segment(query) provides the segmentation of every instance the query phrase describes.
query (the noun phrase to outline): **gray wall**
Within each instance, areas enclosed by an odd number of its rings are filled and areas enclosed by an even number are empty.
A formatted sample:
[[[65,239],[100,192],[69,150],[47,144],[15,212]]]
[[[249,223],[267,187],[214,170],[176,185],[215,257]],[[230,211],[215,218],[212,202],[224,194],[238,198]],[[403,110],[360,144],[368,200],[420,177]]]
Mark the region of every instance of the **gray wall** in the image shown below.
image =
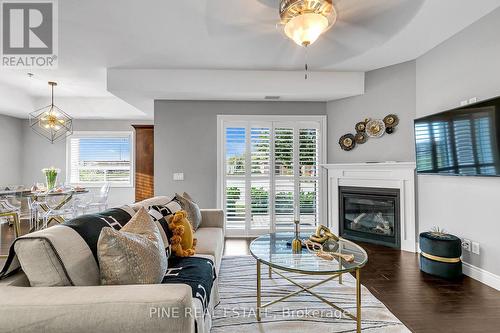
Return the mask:
[[[326,115],[326,103],[289,102],[236,102],[214,101],[160,101],[155,101],[155,191],[157,195],[170,195],[176,192],[185,191],[190,193],[199,203],[202,208],[216,208],[217,158],[217,115]],[[172,181],[173,172],[184,172],[185,181]]]
[[[340,163],[378,161],[415,161],[414,146],[414,138],[413,121],[415,116],[416,74],[416,67],[415,60],[366,73],[365,94],[360,96],[329,102],[327,106],[328,114],[328,130],[329,134],[328,157],[329,163]],[[381,119],[391,113],[399,115],[400,123],[394,133],[377,139],[371,139],[363,145],[359,145],[349,152],[343,151],[338,144],[339,137],[347,133],[355,133],[354,125],[366,118]]]
[[[0,185],[18,185],[22,183],[22,174],[21,169],[22,169],[23,131],[23,121],[17,118],[0,115]]]
[[[481,100],[500,95],[500,39],[498,35],[500,28],[500,8],[490,14],[426,54],[417,60],[417,117],[423,116],[459,106],[460,101],[472,97],[477,97]],[[500,196],[500,179],[429,176],[418,176],[419,196],[419,218],[420,230],[427,230],[433,226],[440,226],[453,233],[480,243],[481,255],[464,253],[465,261],[500,276],[500,226],[497,208]]]
[[[329,163],[379,161],[389,160],[414,161],[413,119],[459,106],[460,101],[474,97],[484,100],[500,95],[500,40],[497,35],[500,30],[500,9],[498,9],[414,61],[377,70],[366,74],[366,95],[328,102]],[[469,239],[480,243],[480,255],[464,253],[464,261],[494,274],[500,275],[500,246],[498,240],[500,229],[496,207],[500,196],[500,178],[418,176],[418,231],[427,231],[436,225],[460,237]],[[372,140],[350,152],[344,152],[338,147],[337,140],[343,134],[354,131],[352,125],[366,117],[382,117],[389,113],[396,113],[402,118],[397,133],[377,140]]]
[[[66,141],[64,140],[52,144],[32,131],[27,121],[23,121],[23,134],[24,141],[22,177],[22,182],[26,185],[30,185],[36,182],[43,182],[44,178],[41,169],[47,167],[53,166],[61,169],[61,173],[59,181],[65,182],[66,172]],[[128,120],[74,120],[74,131],[134,131],[130,124],[140,124],[140,121]],[[135,198],[135,189],[132,187],[126,188],[122,187],[110,189],[109,206],[117,206],[133,202]]]

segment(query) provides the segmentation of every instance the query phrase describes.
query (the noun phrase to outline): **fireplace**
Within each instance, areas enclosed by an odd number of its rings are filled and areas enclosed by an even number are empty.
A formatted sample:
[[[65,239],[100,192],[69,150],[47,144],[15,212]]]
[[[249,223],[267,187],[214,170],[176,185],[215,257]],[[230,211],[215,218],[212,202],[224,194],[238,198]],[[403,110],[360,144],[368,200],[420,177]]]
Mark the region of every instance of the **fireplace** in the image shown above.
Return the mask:
[[[383,188],[353,187],[339,186],[339,230],[342,237],[356,241],[364,241],[396,248],[400,248],[400,190],[395,188]]]

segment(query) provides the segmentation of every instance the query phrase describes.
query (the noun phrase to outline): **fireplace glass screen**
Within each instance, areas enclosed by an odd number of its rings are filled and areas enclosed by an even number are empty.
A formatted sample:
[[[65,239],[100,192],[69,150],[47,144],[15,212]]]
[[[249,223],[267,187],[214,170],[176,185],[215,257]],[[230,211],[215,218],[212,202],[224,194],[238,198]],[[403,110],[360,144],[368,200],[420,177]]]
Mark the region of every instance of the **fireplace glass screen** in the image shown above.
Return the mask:
[[[343,237],[375,243],[382,244],[394,247],[399,247],[399,189],[360,188],[342,187],[340,190],[340,230]]]

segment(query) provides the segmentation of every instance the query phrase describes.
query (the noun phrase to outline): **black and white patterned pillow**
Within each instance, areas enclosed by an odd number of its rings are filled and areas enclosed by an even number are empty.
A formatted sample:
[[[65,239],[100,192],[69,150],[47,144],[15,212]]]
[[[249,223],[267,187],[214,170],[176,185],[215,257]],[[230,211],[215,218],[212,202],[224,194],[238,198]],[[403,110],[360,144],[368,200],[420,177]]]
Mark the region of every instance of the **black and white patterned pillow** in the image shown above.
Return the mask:
[[[155,222],[159,228],[161,228],[165,237],[164,239],[165,246],[167,253],[167,257],[169,257],[171,253],[171,243],[170,241],[173,235],[168,226],[168,222],[171,216],[182,209],[180,205],[176,201],[172,201],[164,205],[156,205],[150,206],[148,212],[151,217]]]

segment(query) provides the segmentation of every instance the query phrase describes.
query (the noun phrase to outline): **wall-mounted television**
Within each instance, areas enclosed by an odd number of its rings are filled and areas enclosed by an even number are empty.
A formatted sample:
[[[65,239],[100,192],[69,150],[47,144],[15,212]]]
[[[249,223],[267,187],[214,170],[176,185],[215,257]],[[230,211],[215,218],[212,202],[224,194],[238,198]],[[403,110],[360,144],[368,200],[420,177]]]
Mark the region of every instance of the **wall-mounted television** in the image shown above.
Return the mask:
[[[415,129],[417,172],[421,174],[433,174],[463,176],[500,176],[500,97],[417,119],[414,123]]]

